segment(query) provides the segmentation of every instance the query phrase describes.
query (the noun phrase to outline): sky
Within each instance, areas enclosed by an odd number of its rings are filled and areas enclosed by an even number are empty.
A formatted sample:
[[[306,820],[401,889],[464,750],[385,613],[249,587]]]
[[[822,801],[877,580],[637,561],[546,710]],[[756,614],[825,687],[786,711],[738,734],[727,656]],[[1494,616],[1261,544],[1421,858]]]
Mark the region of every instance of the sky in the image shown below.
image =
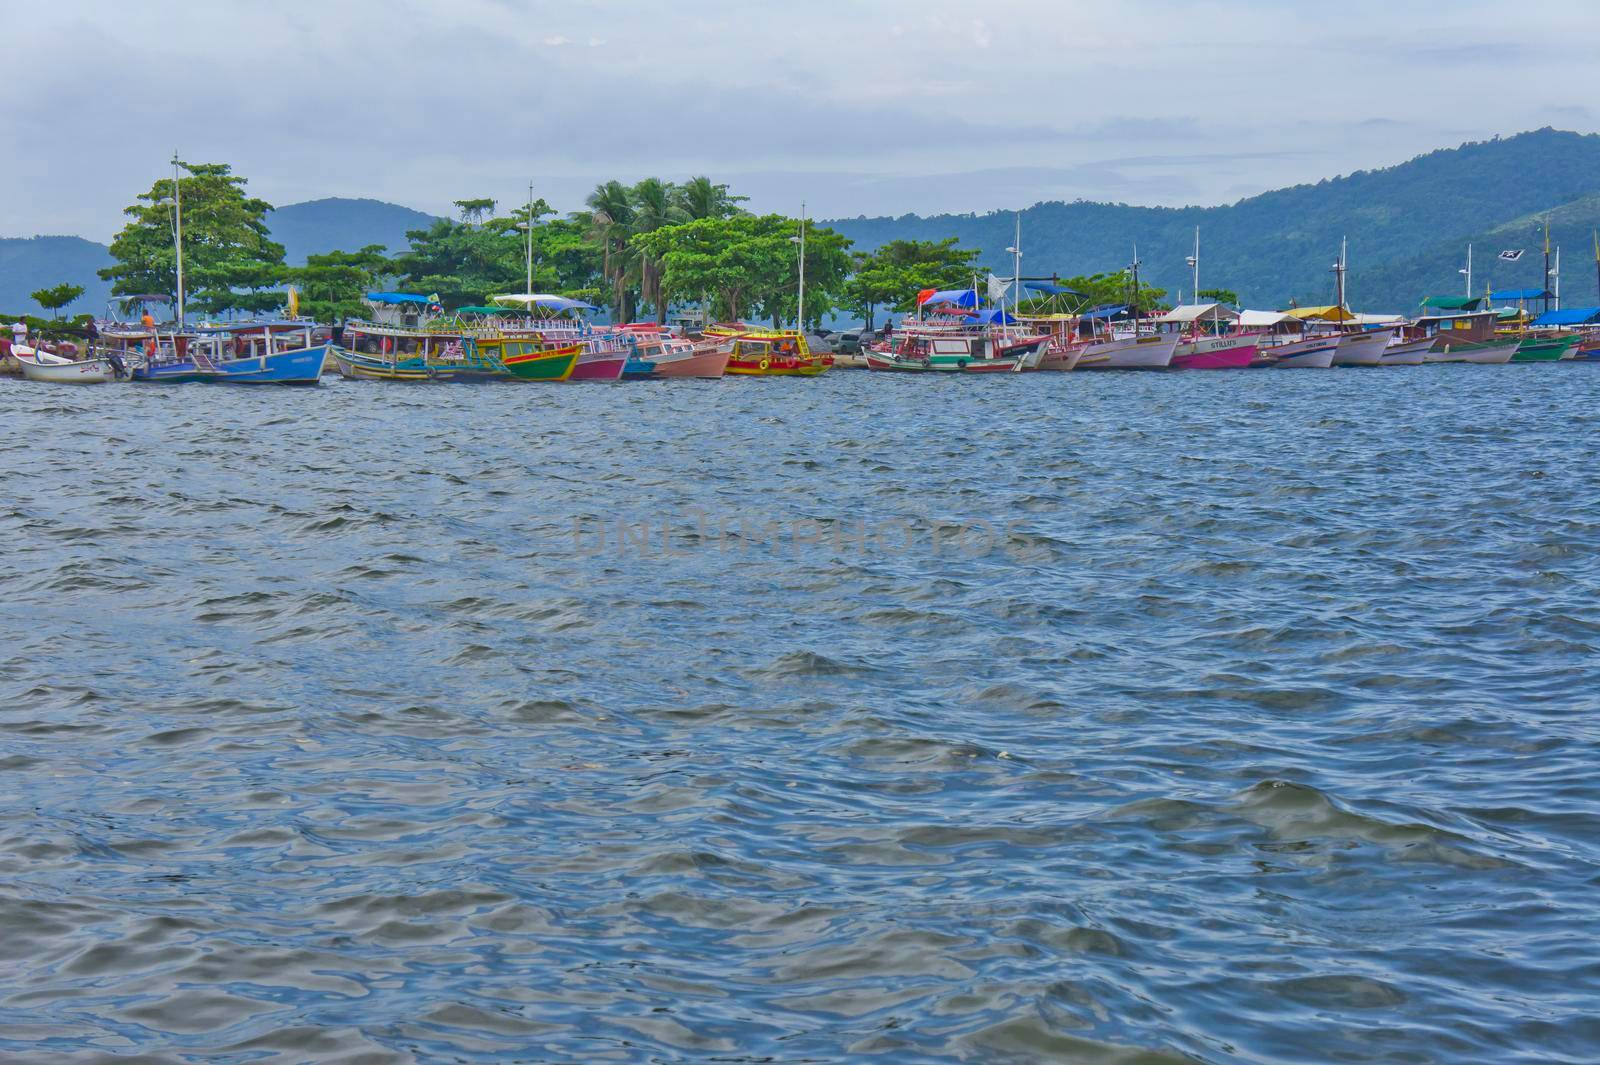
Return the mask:
[[[137,5],[86,0],[0,0],[0,24],[11,29],[0,128],[0,236],[69,233],[106,241],[121,224],[121,210],[166,171],[174,151],[190,162],[228,162],[275,205],[331,196],[372,197],[446,215],[453,200],[483,196],[520,204],[528,184],[560,210],[575,210],[598,181],[707,174],[751,197],[750,208],[816,217],[982,211],[1079,198],[1163,206],[1228,203],[1269,189],[1396,163],[1436,148],[1549,125],[1586,132],[1600,131],[1600,72],[1587,53],[1600,35],[1600,0],[1382,0],[997,0],[957,3],[944,0],[562,0],[145,0]]]

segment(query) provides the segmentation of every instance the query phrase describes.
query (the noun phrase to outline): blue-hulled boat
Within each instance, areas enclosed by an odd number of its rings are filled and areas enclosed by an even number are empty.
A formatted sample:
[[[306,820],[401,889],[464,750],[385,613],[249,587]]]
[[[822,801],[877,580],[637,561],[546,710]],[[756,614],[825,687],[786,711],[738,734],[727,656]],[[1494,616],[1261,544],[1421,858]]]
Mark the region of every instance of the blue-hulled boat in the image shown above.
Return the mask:
[[[201,327],[145,342],[132,374],[135,381],[164,382],[200,382],[234,384],[318,384],[332,345],[315,340],[313,323],[295,318],[265,321],[248,321]]]

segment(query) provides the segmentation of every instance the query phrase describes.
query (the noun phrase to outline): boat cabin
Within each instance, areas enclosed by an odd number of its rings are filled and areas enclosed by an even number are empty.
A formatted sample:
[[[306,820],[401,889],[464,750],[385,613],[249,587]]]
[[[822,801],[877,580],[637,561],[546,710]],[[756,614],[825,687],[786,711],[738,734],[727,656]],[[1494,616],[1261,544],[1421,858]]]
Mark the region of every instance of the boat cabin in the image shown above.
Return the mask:
[[[1453,342],[1487,343],[1495,339],[1498,316],[1495,311],[1481,311],[1473,310],[1452,313],[1426,314],[1415,319],[1407,333],[1419,339],[1431,336],[1444,336]]]
[[[1200,304],[1183,305],[1150,320],[1158,333],[1167,333],[1223,335],[1232,331],[1238,324],[1241,314],[1225,304],[1213,302]]]

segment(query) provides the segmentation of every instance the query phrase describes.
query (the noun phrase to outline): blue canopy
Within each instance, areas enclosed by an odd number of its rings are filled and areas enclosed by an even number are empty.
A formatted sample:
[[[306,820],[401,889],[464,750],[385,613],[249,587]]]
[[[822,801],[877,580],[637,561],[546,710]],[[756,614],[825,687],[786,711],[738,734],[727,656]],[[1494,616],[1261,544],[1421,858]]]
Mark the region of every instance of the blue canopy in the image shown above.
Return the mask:
[[[1564,326],[1590,324],[1600,321],[1600,307],[1587,307],[1556,310],[1544,313],[1529,323],[1531,327]]]
[[[977,293],[972,288],[962,290],[944,290],[933,293],[924,303],[924,305],[949,304],[957,306],[970,307],[976,307],[978,302]]]
[[[1002,309],[980,310],[972,320],[979,324],[1014,324],[1018,320]]]
[[[1112,318],[1127,312],[1130,308],[1126,305],[1103,305],[1084,313],[1082,317],[1091,319]]]
[[[492,302],[506,306],[520,306],[528,310],[538,307],[557,312],[573,310],[595,311],[596,307],[583,301],[553,294],[504,294],[491,297]]]
[[[434,302],[427,297],[413,294],[381,292],[370,292],[365,294],[365,299],[374,303],[393,305],[415,304],[424,306]]]
[[[1492,299],[1497,300],[1516,301],[1538,299],[1553,298],[1553,294],[1543,289],[1521,289],[1515,290],[1496,291],[1492,293]]]
[[[1083,298],[1084,294],[1049,282],[1025,281],[1023,287],[1030,290],[1051,295],[1071,295],[1076,297]]]

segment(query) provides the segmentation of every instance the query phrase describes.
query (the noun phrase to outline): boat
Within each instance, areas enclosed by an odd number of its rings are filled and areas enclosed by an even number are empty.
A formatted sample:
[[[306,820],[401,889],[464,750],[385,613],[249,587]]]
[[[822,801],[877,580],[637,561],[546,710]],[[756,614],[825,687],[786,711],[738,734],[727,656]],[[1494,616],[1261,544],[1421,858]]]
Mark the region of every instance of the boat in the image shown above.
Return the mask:
[[[1396,336],[1382,352],[1380,358],[1380,366],[1416,366],[1425,364],[1427,354],[1436,343],[1436,338],[1428,337],[1405,339]]]
[[[18,363],[27,380],[46,383],[92,384],[116,381],[127,374],[119,373],[120,359],[112,356],[98,356],[82,359],[71,359],[32,347],[12,345],[10,354]]]
[[[457,328],[441,320],[430,320],[413,327],[351,319],[344,324],[343,343],[331,353],[342,376],[352,379],[404,381],[490,381],[511,376],[498,357],[499,349],[492,346],[486,350],[470,340]]]
[[[521,320],[508,321],[501,326],[507,336],[533,337],[547,344],[558,346],[578,345],[581,352],[569,380],[621,380],[632,352],[631,345],[616,332],[598,329],[585,316],[597,309],[584,301],[549,293],[513,293],[493,296],[490,302],[495,305],[520,310]]]
[[[768,330],[735,323],[709,327],[705,333],[706,338],[718,340],[730,352],[725,373],[741,376],[818,376],[833,366],[832,354],[812,353],[803,334],[793,330]]]
[[[712,341],[695,342],[681,337],[676,337],[657,327],[644,328],[629,326],[619,331],[633,344],[634,350],[624,369],[623,379],[652,379],[685,378],[717,379],[723,377],[731,355],[730,346]]]
[[[1427,364],[1460,363],[1502,365],[1511,361],[1520,343],[1518,339],[1507,339],[1486,341],[1457,340],[1447,337],[1438,342],[1424,357]]]
[[[502,336],[482,336],[466,339],[465,343],[477,357],[495,363],[503,369],[505,375],[517,380],[565,382],[571,378],[583,350],[579,344],[551,345],[537,338]]]
[[[1382,366],[1382,357],[1394,334],[1394,330],[1390,328],[1343,333],[1333,360],[1333,366]]]
[[[892,337],[891,341],[866,350],[870,370],[921,373],[983,373],[1013,372],[1040,367],[1051,343],[1051,335],[1020,332],[997,319],[986,324],[974,319],[941,317],[930,321],[908,321]]]
[[[133,379],[140,382],[317,385],[332,345],[314,340],[315,324],[307,320],[285,319],[204,325],[162,336],[159,332],[102,330],[102,339],[134,343],[121,349],[128,354]]]
[[[1079,369],[1110,370],[1141,370],[1169,368],[1179,337],[1175,334],[1144,334],[1091,342],[1085,346],[1078,363]]]
[[[1332,366],[1342,339],[1340,334],[1315,334],[1303,338],[1263,347],[1262,352],[1276,357],[1275,366],[1281,368],[1328,368]]]
[[[1514,363],[1553,362],[1562,360],[1578,342],[1580,338],[1572,333],[1542,334],[1528,335],[1521,339],[1510,361]]]
[[[1178,341],[1169,364],[1176,369],[1244,369],[1251,365],[1261,347],[1261,337],[1257,335],[1226,334],[1221,336],[1201,337]]]

